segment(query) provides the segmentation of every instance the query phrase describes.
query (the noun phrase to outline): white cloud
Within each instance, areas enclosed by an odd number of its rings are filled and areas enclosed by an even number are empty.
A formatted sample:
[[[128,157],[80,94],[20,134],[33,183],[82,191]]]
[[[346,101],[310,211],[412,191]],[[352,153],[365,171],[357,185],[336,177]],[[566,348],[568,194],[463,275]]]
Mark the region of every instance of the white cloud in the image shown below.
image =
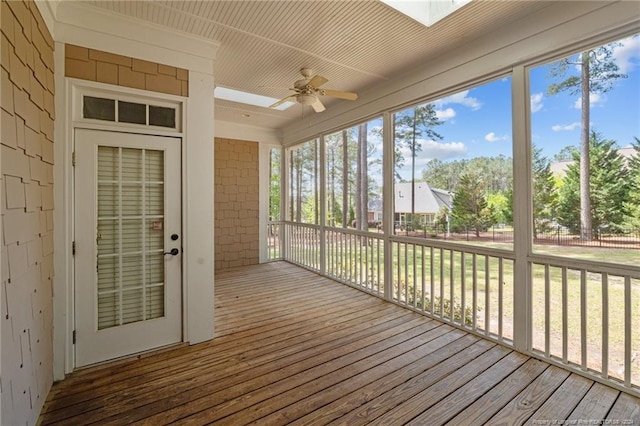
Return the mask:
[[[604,103],[605,99],[604,97],[597,93],[593,93],[589,95],[590,106],[592,107],[600,105]],[[581,107],[582,97],[580,97],[574,102],[573,107],[576,109],[581,109]]]
[[[557,132],[560,131],[571,131],[581,127],[581,123],[579,122],[575,122],[565,125],[556,125],[552,126],[552,130]]]
[[[613,49],[613,56],[615,61],[618,66],[621,73],[628,73],[640,65],[640,37],[636,36],[631,36],[620,41],[621,45]]]
[[[461,142],[454,142],[442,143],[431,140],[427,141],[421,140],[422,151],[418,152],[415,161],[416,172],[421,174],[421,170],[426,166],[428,162],[434,159],[445,160],[462,157],[466,154],[468,150],[465,144]],[[411,167],[411,151],[406,147],[402,147],[401,151],[404,157],[404,166],[398,170],[399,174],[406,179],[410,179]]]
[[[468,107],[474,110],[478,110],[482,106],[481,102],[477,99],[473,97],[468,97],[469,90],[468,90],[446,97],[435,102],[439,105],[454,104],[460,104]]]
[[[541,91],[540,93],[536,93],[532,95],[531,95],[530,99],[531,107],[531,112],[534,113],[540,111],[543,107],[543,101],[544,95]]]
[[[461,142],[449,142],[443,143],[430,140],[419,140],[422,150],[417,153],[416,164],[424,165],[429,161],[433,159],[445,160],[462,156],[467,153],[467,148],[465,144]],[[411,152],[409,148],[404,145],[400,150],[404,157],[406,164],[411,158]]]
[[[494,132],[491,132],[486,135],[485,136],[485,140],[491,142],[505,141],[509,139],[510,138],[506,135],[501,136],[501,137],[496,135]]]
[[[450,119],[456,116],[456,111],[452,108],[447,108],[442,110],[438,109],[435,111],[437,119],[445,121]]]

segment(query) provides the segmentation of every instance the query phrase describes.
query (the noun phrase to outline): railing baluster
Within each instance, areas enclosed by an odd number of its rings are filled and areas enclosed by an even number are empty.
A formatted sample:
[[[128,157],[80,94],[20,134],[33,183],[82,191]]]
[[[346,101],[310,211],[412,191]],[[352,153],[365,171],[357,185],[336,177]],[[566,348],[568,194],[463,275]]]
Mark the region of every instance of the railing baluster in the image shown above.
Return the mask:
[[[498,319],[498,335],[500,340],[503,340],[503,313],[504,315],[503,306],[503,300],[504,274],[503,265],[504,257],[498,257]]]
[[[586,319],[587,305],[587,275],[585,269],[580,269],[581,274],[580,278],[581,282],[581,327],[581,366],[583,370],[587,370],[587,323]]]
[[[485,255],[485,263],[484,267],[485,271],[485,335],[490,335],[490,309],[491,305],[490,300],[490,274],[489,267],[490,257],[487,255]]]
[[[408,305],[408,250],[408,245],[406,242],[404,245],[403,243],[404,249],[404,299],[404,303]]]
[[[549,358],[550,350],[550,274],[549,265],[545,263],[544,276],[545,282],[544,299],[545,307],[544,305],[545,327],[545,355]]]
[[[376,253],[376,264],[377,262],[376,269],[376,276],[377,292],[380,296],[381,292],[380,289],[380,259],[380,243],[381,241],[378,237],[376,244],[377,248]]]
[[[430,311],[432,315],[434,312],[434,305],[435,279],[434,268],[435,264],[434,257],[434,248],[433,245],[430,249]]]
[[[425,309],[425,297],[426,288],[425,265],[425,246],[421,246],[421,308],[424,313]]]
[[[440,287],[439,291],[440,299],[440,309],[439,313],[441,318],[445,318],[444,307],[444,292],[445,294],[444,287],[445,276],[444,269],[444,251],[441,247],[439,252],[440,268]]]
[[[609,355],[609,314],[608,291],[608,274],[603,272],[601,276],[602,292],[602,315],[603,313],[602,322],[602,368],[601,372],[604,379],[609,377],[608,357]]]
[[[461,277],[461,324],[466,327],[466,252],[462,249],[460,253]]]
[[[477,256],[475,252],[472,255],[472,305],[473,309],[472,314],[472,329],[477,332],[477,290],[478,292],[477,285]]]
[[[450,286],[449,292],[450,294],[450,320],[455,323],[455,313],[454,304],[455,300],[454,295],[454,281],[455,283],[454,274],[455,274],[454,267],[454,263],[455,250],[449,250],[450,256],[449,274]]]
[[[412,246],[413,272],[413,308],[415,309],[417,305],[417,272],[416,251],[416,246],[414,243]]]
[[[632,354],[631,346],[632,340],[632,310],[631,306],[632,302],[631,295],[631,277],[627,275],[624,282],[624,298],[625,310],[624,314],[625,318],[624,320],[625,326],[624,351],[624,382],[625,386],[629,387],[631,386]]]
[[[562,275],[562,358],[564,363],[568,363],[568,307],[567,268],[563,266],[561,271]]]

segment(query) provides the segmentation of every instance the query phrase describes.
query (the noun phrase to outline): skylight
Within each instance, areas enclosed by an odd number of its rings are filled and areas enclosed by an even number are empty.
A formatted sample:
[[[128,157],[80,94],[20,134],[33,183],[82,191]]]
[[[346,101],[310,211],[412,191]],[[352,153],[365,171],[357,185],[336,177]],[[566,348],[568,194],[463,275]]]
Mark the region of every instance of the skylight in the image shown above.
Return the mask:
[[[214,90],[214,97],[220,99],[268,108],[272,104],[276,103],[279,99],[269,97],[241,91],[218,86]],[[294,105],[294,102],[285,102],[274,109],[281,110],[285,110]]]
[[[436,23],[467,3],[472,0],[380,0],[384,3],[420,23],[428,27]]]

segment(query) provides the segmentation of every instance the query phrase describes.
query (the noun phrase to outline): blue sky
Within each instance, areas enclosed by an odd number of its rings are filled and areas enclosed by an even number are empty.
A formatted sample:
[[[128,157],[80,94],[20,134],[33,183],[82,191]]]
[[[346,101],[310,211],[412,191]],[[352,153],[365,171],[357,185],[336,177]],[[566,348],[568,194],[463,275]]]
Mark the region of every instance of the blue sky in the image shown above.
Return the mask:
[[[444,138],[438,141],[422,140],[422,151],[416,165],[418,170],[431,159],[436,158],[445,161],[474,158],[480,156],[512,155],[511,102],[511,79],[505,78],[434,101],[438,116],[445,123],[436,129]],[[635,136],[640,138],[640,36],[625,38],[621,46],[614,49],[614,58],[622,73],[628,74],[628,78],[618,80],[612,90],[604,94],[591,96],[591,127],[606,138],[615,140],[620,147],[629,146]],[[549,77],[550,64],[535,67],[530,70],[531,120],[533,143],[542,149],[544,154],[550,158],[567,145],[578,145],[580,138],[580,101],[578,96],[572,96],[567,92],[547,96],[547,88],[554,80]],[[406,166],[401,173],[407,177],[410,169]]]

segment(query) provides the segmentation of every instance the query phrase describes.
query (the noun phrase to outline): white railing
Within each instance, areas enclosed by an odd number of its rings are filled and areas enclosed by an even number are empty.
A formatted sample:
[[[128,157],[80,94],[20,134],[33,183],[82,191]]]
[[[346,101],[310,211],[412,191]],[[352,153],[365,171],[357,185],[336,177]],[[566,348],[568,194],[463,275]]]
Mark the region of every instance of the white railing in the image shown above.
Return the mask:
[[[267,243],[267,260],[270,261],[283,260],[283,242],[282,233],[283,231],[282,222],[268,222],[267,227],[267,235],[266,239]]]
[[[337,280],[380,296],[384,298],[384,242],[380,235],[372,234],[365,232],[339,228],[327,228],[325,232],[325,255],[326,259],[325,268],[326,275]]]
[[[637,395],[640,384],[640,273],[637,267],[613,266],[602,263],[549,256],[530,256],[530,262],[532,287],[531,292],[533,309],[531,319],[532,341],[531,347],[534,354],[556,364],[564,366],[579,372],[586,372],[612,384],[633,390]]]
[[[514,282],[513,278],[514,258],[512,252],[471,246],[454,246],[445,242],[429,241],[414,238],[392,237],[393,273],[392,300],[400,305],[409,307],[427,315],[472,331],[507,345],[513,346],[513,302]]]
[[[290,262],[318,272],[320,272],[320,247],[321,243],[320,232],[320,227],[317,225],[298,223],[286,223],[284,232],[285,244],[283,247],[284,259]]]
[[[517,347],[528,354],[584,375],[640,397],[640,269],[636,266],[615,265],[544,255],[530,255],[522,265],[528,268],[530,288],[515,285],[516,255],[511,251],[413,237],[391,236],[348,229],[284,222],[278,234],[284,236],[281,247],[282,258],[405,307],[508,346]],[[524,291],[529,299],[527,312],[516,311],[515,291]],[[515,336],[514,332],[523,322],[529,332]]]

